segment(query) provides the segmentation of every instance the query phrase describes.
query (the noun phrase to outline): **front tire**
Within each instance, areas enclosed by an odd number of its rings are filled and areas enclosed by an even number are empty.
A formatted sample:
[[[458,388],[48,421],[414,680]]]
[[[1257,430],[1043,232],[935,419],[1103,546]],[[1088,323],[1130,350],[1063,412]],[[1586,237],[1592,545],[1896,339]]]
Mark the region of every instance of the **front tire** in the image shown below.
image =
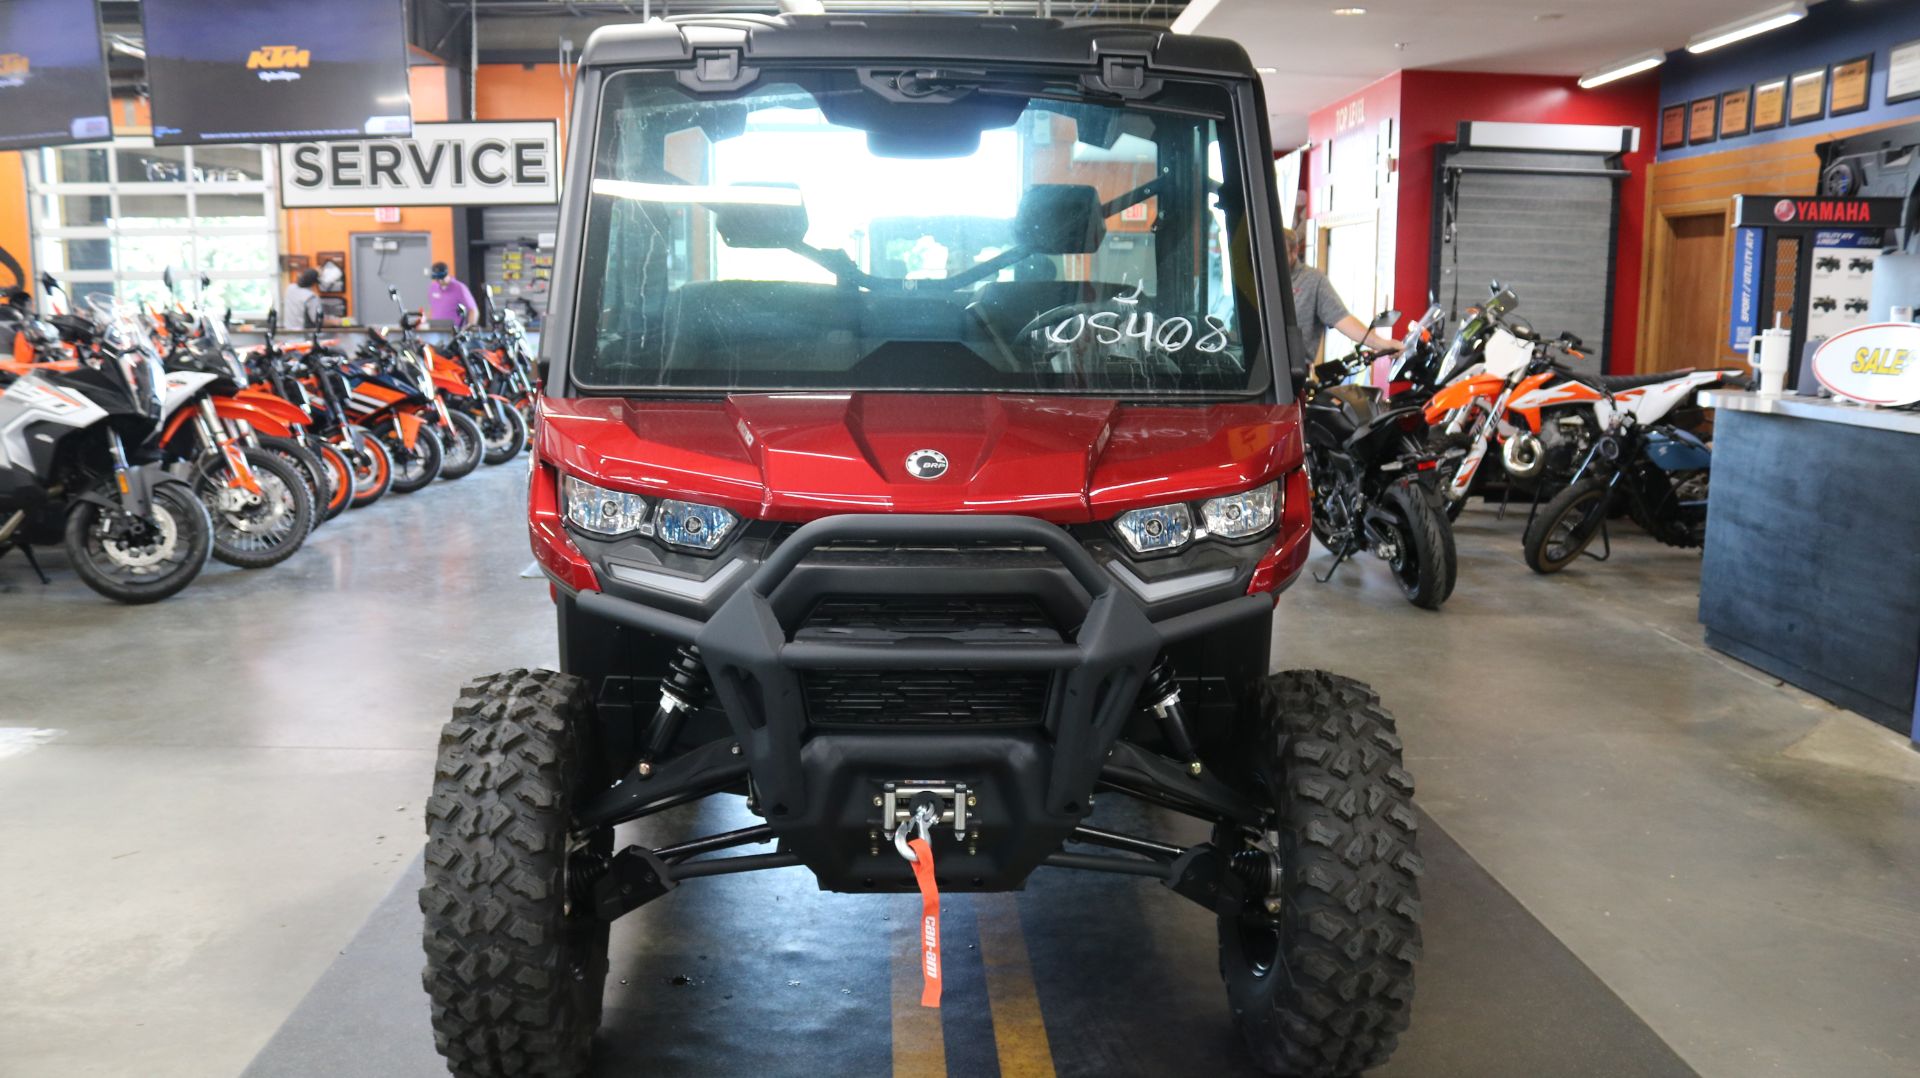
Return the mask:
[[[1543,505],[1527,528],[1524,539],[1525,562],[1535,573],[1550,574],[1564,569],[1582,553],[1605,524],[1611,487],[1604,481],[1590,477],[1565,488]]]
[[[382,440],[363,428],[351,428],[352,449],[348,458],[354,473],[354,495],[350,508],[359,509],[369,506],[380,500],[391,488],[393,475],[393,461]]]
[[[469,416],[459,411],[448,410],[449,427],[435,429],[441,437],[444,453],[439,478],[449,480],[462,478],[480,466],[484,452],[484,439],[479,425]]]
[[[151,491],[152,516],[132,530],[117,535],[114,528],[126,522],[114,520],[109,512],[95,502],[79,502],[68,517],[64,537],[65,552],[81,580],[98,593],[121,603],[144,604],[166,599],[186,587],[206,566],[212,547],[212,523],[205,508],[184,482],[170,480],[157,483]]]
[[[443,463],[443,448],[435,430],[423,424],[418,428],[412,447],[406,445],[397,420],[390,420],[380,428],[379,436],[392,463],[391,493],[409,494],[427,487],[439,476]]]
[[[1241,911],[1219,917],[1220,965],[1233,1015],[1255,1062],[1268,1073],[1296,1078],[1346,1078],[1385,1063],[1409,1023],[1420,942],[1419,861],[1411,775],[1403,768],[1394,721],[1365,684],[1322,671],[1294,670],[1262,680],[1244,703],[1234,749],[1251,770],[1249,792],[1274,809],[1268,830],[1258,836],[1228,824],[1216,831],[1216,843],[1229,855],[1278,866],[1277,884],[1267,896],[1250,896]]]
[[[567,874],[574,808],[599,781],[588,683],[557,671],[517,669],[477,680],[465,687],[441,736],[433,793],[427,804],[426,880],[419,897],[425,919],[423,984],[430,998],[436,1046],[457,1078],[573,1078],[586,1072],[607,970],[608,924],[568,901]],[[605,856],[611,847],[611,830],[603,828],[588,845],[588,853]]]
[[[1420,485],[1409,479],[1401,479],[1388,487],[1383,498],[1385,511],[1394,519],[1399,549],[1389,563],[1408,600],[1422,609],[1438,609],[1452,593],[1457,575],[1457,556],[1452,530],[1444,513],[1434,510],[1433,501]]]
[[[514,458],[526,447],[528,438],[527,422],[517,407],[503,398],[495,397],[491,406],[485,407],[480,423],[486,447],[484,462],[490,466],[502,464]]]
[[[297,468],[269,450],[247,447],[241,451],[259,489],[258,495],[233,484],[225,454],[212,454],[195,473],[195,491],[207,509],[213,525],[213,556],[223,562],[245,569],[267,568],[284,561],[300,548],[314,527],[315,504]]]

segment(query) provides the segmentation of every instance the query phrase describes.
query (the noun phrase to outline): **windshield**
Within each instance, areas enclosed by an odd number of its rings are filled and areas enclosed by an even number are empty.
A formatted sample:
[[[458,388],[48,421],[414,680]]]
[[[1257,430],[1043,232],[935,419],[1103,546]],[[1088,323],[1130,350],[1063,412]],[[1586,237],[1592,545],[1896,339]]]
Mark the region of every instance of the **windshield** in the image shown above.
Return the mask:
[[[1225,87],[1171,82],[1145,104],[1090,101],[1072,80],[1027,74],[764,71],[751,89],[724,96],[687,94],[671,72],[621,72],[606,83],[592,182],[572,366],[572,379],[589,388],[669,387],[696,390],[880,389],[1223,396],[1267,389],[1241,172]]]

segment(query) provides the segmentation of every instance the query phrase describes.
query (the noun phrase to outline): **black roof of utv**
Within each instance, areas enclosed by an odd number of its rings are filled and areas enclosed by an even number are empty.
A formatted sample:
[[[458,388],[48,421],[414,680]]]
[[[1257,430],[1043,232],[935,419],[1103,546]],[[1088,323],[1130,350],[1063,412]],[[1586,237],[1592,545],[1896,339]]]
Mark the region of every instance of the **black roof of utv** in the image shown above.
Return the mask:
[[[740,49],[744,61],[956,62],[1072,65],[1098,68],[1105,57],[1143,57],[1149,69],[1167,73],[1253,78],[1257,76],[1245,51],[1236,43],[1221,39],[1174,34],[1162,28],[1126,23],[1068,23],[1057,19],[943,15],[693,15],[597,29],[589,38],[580,62],[588,67],[692,61],[700,49]]]

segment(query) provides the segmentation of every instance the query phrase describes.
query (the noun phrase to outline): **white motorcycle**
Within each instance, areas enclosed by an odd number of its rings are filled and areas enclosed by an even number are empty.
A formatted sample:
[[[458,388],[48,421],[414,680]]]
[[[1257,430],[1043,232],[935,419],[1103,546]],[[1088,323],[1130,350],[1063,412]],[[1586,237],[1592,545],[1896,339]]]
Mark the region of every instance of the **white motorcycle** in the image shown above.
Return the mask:
[[[35,359],[0,388],[0,553],[19,547],[44,582],[32,546],[61,544],[80,579],[100,594],[124,603],[156,602],[185,588],[205,567],[212,547],[212,523],[190,486],[162,470],[158,445],[164,376],[159,360],[142,337],[132,309],[90,295],[97,337],[87,348],[70,352],[54,325],[30,316],[13,324]]]

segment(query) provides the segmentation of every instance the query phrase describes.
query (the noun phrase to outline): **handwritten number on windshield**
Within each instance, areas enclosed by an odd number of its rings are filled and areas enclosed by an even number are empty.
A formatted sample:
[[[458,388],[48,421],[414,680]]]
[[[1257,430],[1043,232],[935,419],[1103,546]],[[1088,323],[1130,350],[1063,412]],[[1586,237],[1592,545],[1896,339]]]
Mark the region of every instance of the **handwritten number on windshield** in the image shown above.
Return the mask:
[[[1128,312],[1123,321],[1120,312],[1104,311],[1091,314],[1077,313],[1046,329],[1045,338],[1050,345],[1062,347],[1073,345],[1091,332],[1094,343],[1111,346],[1131,338],[1167,354],[1179,353],[1190,345],[1197,351],[1210,354],[1224,351],[1228,345],[1226,326],[1216,315],[1206,315],[1201,319],[1208,331],[1195,339],[1197,331],[1193,321],[1182,315],[1158,321],[1153,313]]]

